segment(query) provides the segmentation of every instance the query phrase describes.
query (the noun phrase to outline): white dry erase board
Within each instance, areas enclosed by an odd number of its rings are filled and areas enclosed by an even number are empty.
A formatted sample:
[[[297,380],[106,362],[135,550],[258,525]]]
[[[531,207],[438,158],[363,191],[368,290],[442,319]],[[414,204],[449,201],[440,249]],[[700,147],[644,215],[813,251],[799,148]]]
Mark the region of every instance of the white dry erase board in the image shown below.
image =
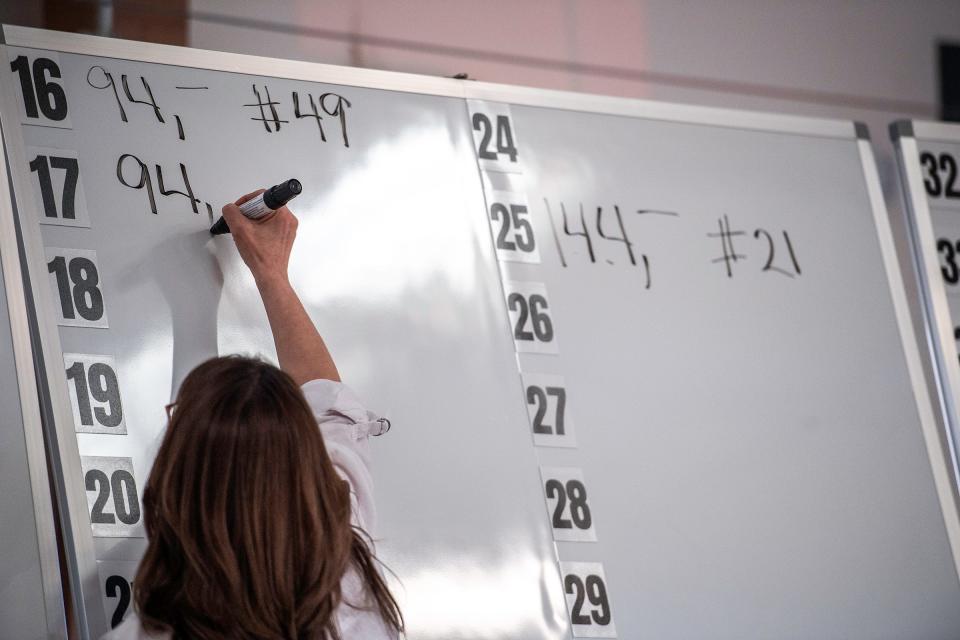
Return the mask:
[[[33,640],[67,637],[56,542],[54,509],[50,499],[48,470],[45,456],[39,404],[32,359],[28,321],[28,300],[24,293],[6,164],[4,154],[0,153],[0,301],[0,542],[0,637]]]
[[[925,323],[927,344],[937,379],[941,405],[950,427],[942,433],[943,445],[953,453],[953,475],[959,479],[957,446],[960,435],[960,415],[957,410],[960,399],[960,373],[957,344],[960,339],[960,126],[943,123],[915,121],[897,121],[890,126],[890,134],[896,148],[912,252],[918,276],[922,315]]]
[[[931,390],[926,387],[868,142],[854,124],[665,105],[256,58],[6,27],[1,116],[12,132],[9,147],[45,361],[51,394],[65,482],[86,629],[94,636],[124,614],[119,599],[102,597],[107,579],[120,586],[144,548],[137,500],[165,422],[163,408],[190,367],[219,352],[274,353],[263,311],[229,238],[211,239],[206,230],[220,204],[256,187],[298,176],[306,191],[292,206],[302,222],[291,266],[293,282],[326,337],[348,383],[395,427],[374,444],[381,556],[394,572],[412,638],[664,638],[955,637],[960,631],[960,586],[951,541],[957,527]]]

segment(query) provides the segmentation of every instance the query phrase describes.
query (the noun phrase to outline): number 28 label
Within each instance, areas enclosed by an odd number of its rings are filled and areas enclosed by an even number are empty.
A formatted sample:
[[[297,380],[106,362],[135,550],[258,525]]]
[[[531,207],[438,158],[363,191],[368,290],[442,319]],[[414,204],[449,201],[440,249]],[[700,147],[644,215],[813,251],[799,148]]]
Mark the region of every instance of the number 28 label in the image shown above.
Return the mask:
[[[559,562],[568,612],[574,637],[609,638],[617,638],[617,633],[612,614],[603,566],[599,563],[573,562]]]
[[[504,283],[504,289],[512,333],[516,350],[520,352],[555,354],[559,352],[553,319],[545,285],[539,282],[523,282],[509,281]]]
[[[48,247],[45,249],[49,279],[54,296],[54,308],[58,315],[58,325],[69,326],[108,328],[108,322],[103,293],[101,275],[95,251],[89,250]]]
[[[468,107],[478,161],[482,169],[488,171],[515,173],[522,173],[516,134],[513,127],[510,106],[506,104],[475,100],[468,100]]]

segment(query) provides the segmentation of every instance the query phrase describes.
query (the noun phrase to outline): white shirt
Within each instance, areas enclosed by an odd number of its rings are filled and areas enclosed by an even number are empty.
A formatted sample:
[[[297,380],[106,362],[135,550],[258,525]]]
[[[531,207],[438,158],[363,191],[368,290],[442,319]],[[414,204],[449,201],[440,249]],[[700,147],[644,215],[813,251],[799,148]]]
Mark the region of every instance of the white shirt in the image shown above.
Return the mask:
[[[303,385],[302,390],[317,419],[328,452],[334,466],[350,485],[354,524],[358,525],[371,534],[375,530],[376,512],[373,497],[373,484],[369,466],[368,438],[371,432],[379,433],[382,426],[375,415],[367,411],[353,392],[343,384],[326,380],[314,380]],[[360,605],[368,602],[362,580],[352,567],[344,576],[341,583],[343,601],[335,613],[336,621],[342,637],[369,640],[396,640],[399,634],[390,630],[376,611],[354,609],[345,603]],[[124,621],[100,640],[169,640],[171,636],[167,633],[157,635],[149,634],[143,629],[135,612],[131,612]]]

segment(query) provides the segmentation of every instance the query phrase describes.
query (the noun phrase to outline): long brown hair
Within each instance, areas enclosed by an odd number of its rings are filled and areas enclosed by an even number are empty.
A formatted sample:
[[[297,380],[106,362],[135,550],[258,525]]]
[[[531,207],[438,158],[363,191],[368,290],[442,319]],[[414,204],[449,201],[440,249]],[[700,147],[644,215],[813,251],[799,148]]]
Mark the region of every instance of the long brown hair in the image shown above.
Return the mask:
[[[300,389],[287,374],[260,360],[234,356],[212,359],[198,366],[184,379],[175,403],[169,408],[170,420],[142,498],[149,544],[135,579],[135,601],[144,629],[154,632],[171,631],[174,637],[205,640],[238,639],[326,640],[339,638],[333,617],[342,599],[340,581],[351,565],[365,585],[368,603],[344,602],[345,606],[376,610],[388,626],[400,630],[404,626],[399,607],[380,574],[365,533],[351,526],[350,488],[333,467],[315,419]]]

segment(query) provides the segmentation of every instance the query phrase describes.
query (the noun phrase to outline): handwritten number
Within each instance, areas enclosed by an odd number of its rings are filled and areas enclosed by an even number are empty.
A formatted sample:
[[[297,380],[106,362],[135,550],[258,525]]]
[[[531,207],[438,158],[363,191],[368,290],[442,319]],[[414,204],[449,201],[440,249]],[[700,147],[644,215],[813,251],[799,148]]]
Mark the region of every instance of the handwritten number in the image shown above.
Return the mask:
[[[194,213],[198,213],[197,205],[200,201],[195,196],[190,183],[184,163],[179,163],[180,171],[186,192],[178,191],[174,189],[168,190],[165,189],[162,170],[160,166],[155,164],[159,191],[161,195],[166,196],[175,194],[185,196],[190,203]]]
[[[563,223],[563,231],[565,235],[572,236],[582,236],[585,240],[591,264],[596,262],[593,244],[585,222],[584,212],[582,203],[580,206],[580,221],[582,231],[571,231],[569,225],[565,206],[561,201],[561,208]]]
[[[627,236],[626,230],[624,226],[621,214],[618,206],[614,204],[614,210],[618,226],[620,230],[620,236],[609,236],[604,233],[601,221],[603,210],[601,206],[597,208],[596,226],[598,233],[602,238],[614,241],[623,242],[627,252],[629,261],[631,265],[636,266],[636,261],[633,249],[633,245]]]
[[[119,182],[127,187],[135,189],[146,189],[152,214],[157,214],[157,209],[152,180],[147,165],[134,155],[130,154],[122,154],[118,160],[116,173]],[[137,183],[133,184],[126,181],[123,170],[124,162],[129,158],[133,159],[139,166],[140,174]]]

